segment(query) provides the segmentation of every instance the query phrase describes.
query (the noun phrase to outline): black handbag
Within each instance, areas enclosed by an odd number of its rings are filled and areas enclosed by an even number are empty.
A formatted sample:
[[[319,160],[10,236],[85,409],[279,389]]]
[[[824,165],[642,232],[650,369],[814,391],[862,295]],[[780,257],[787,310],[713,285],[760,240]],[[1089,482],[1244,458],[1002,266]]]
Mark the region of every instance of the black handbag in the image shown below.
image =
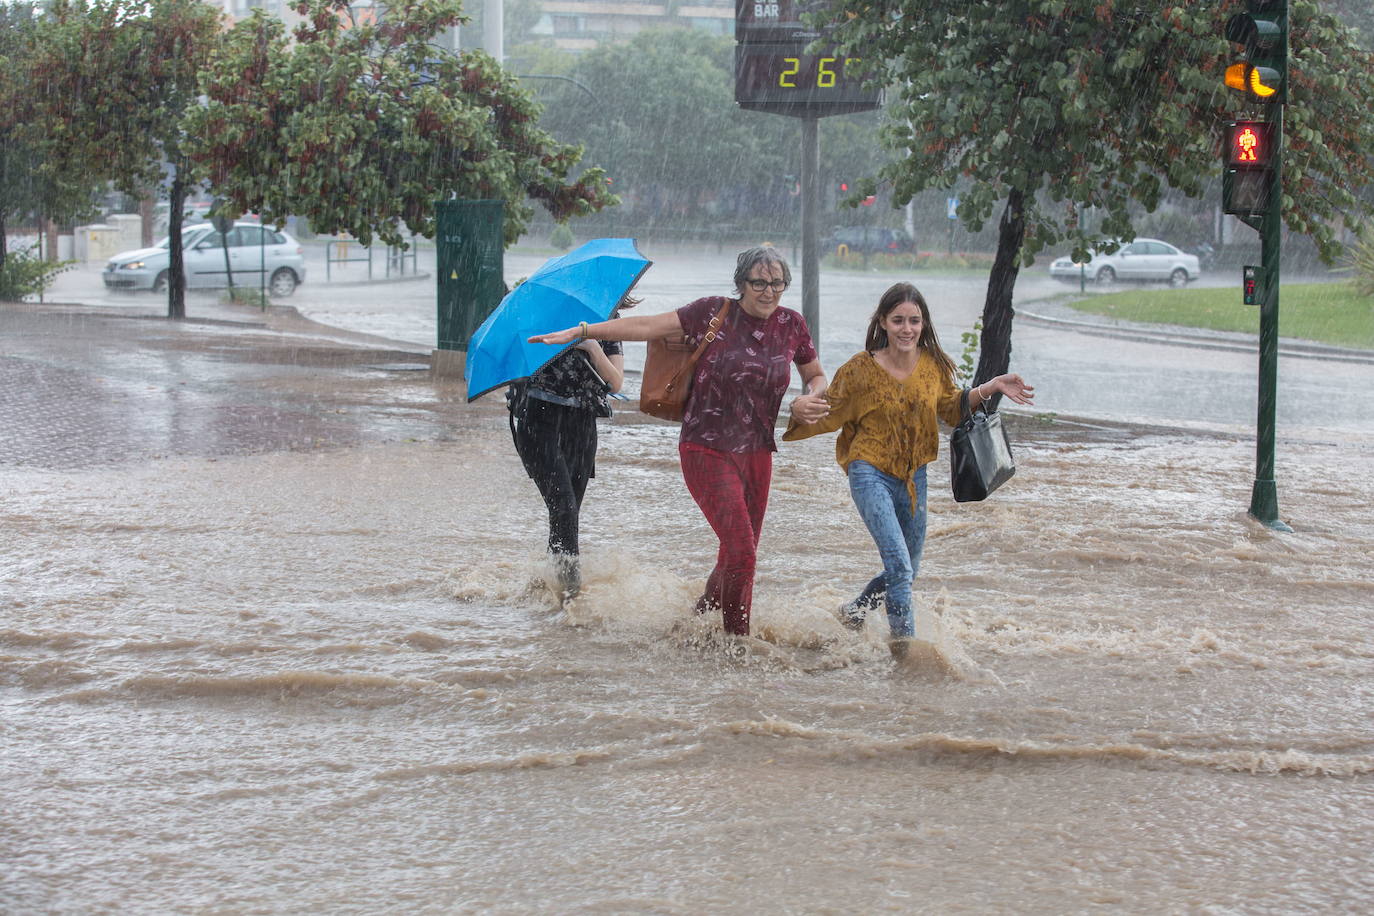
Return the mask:
[[[961,394],[961,423],[951,432],[950,443],[951,481],[954,499],[958,502],[982,501],[1015,474],[1015,465],[1009,441],[999,413],[987,411],[984,404],[980,404],[978,410],[971,412],[968,405],[969,392],[965,389]]]

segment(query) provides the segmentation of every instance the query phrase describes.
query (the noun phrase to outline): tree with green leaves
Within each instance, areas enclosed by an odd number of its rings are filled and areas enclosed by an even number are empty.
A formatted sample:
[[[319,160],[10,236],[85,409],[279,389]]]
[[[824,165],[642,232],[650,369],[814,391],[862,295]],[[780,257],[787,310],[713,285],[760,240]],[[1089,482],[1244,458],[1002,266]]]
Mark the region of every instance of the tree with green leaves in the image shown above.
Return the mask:
[[[543,121],[557,136],[574,137],[597,155],[621,193],[636,193],[640,206],[647,210],[699,217],[703,203],[726,184],[765,185],[785,173],[796,151],[778,141],[783,119],[766,119],[738,110],[733,101],[732,42],[697,31],[677,28],[641,32],[624,44],[607,44],[572,59],[571,76],[579,86],[560,85]]]
[[[79,218],[90,212],[96,184],[84,169],[64,170],[60,150],[43,129],[45,122],[40,115],[42,95],[35,85],[37,60],[47,24],[29,4],[0,5],[0,72],[7,74],[0,82],[0,275],[5,271],[8,254],[7,230],[18,220],[28,219],[36,226],[44,219],[63,221]]]
[[[723,212],[781,239],[799,232],[799,215],[793,191],[800,167],[800,126],[797,118],[740,110],[734,103],[734,41],[682,26],[642,31],[625,43],[606,44],[582,54],[524,48],[523,71],[561,78],[537,82],[547,107],[541,123],[562,140],[583,144],[614,180],[616,192],[633,199],[641,211],[632,217],[647,223],[663,220],[701,225]],[[822,119],[820,140],[822,173],[856,178],[883,163],[877,132],[879,116],[875,113]]]
[[[281,223],[289,214],[306,217],[316,232],[349,232],[367,245],[376,236],[389,244],[406,245],[405,231],[433,236],[436,199],[503,199],[506,203],[505,239],[511,244],[524,232],[535,200],[560,220],[589,213],[614,202],[600,169],[590,168],[573,178],[582,151],[556,142],[538,127],[538,107],[515,79],[483,52],[453,53],[433,45],[434,37],[462,19],[460,0],[406,0],[389,4],[381,21],[352,23],[346,0],[303,0],[296,8],[303,20],[289,36],[281,21],[258,12],[236,24],[208,68],[204,85],[208,104],[188,117],[188,133],[197,139],[193,157],[208,170],[213,187],[235,211],[257,211],[265,221]]]
[[[984,336],[976,380],[1004,373],[1010,362],[1014,287],[1019,268],[1047,246],[1068,239],[1079,257],[1100,243],[1133,238],[1133,213],[1154,210],[1167,186],[1193,197],[1220,180],[1221,129],[1240,107],[1222,87],[1222,72],[1235,54],[1223,37],[1224,21],[1241,6],[1112,0],[1020,0],[970,3],[965,0],[879,0],[826,13],[840,41],[878,67],[876,75],[898,100],[885,137],[900,156],[880,171],[900,202],[927,188],[947,188],[964,183],[958,217],[975,232],[1000,208],[998,247],[983,311]],[[1360,228],[1371,208],[1350,189],[1369,185],[1373,176],[1374,59],[1355,44],[1354,33],[1311,0],[1290,3],[1291,42],[1283,215],[1291,230],[1311,235],[1325,259],[1339,254],[1338,228]],[[1078,222],[1083,205],[1105,215],[1091,235]]]
[[[181,217],[188,189],[195,181],[192,163],[187,159],[182,121],[187,111],[197,106],[199,75],[220,35],[219,13],[199,0],[56,0],[48,10],[34,62],[35,113],[45,146],[45,169],[56,175],[84,174],[112,182],[119,189],[140,198],[166,190],[169,198],[170,274],[167,286],[169,318],[185,317],[185,282],[181,244]]]

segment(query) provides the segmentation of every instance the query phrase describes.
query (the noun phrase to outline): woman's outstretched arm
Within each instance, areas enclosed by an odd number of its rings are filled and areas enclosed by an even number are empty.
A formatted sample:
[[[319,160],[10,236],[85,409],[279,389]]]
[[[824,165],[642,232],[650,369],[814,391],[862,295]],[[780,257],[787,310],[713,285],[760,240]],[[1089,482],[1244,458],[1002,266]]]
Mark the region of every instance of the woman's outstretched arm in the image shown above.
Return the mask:
[[[527,342],[559,345],[572,342],[580,339],[626,341],[646,341],[682,332],[682,328],[677,312],[675,310],[653,315],[637,315],[600,322],[582,324],[563,330],[529,337]]]

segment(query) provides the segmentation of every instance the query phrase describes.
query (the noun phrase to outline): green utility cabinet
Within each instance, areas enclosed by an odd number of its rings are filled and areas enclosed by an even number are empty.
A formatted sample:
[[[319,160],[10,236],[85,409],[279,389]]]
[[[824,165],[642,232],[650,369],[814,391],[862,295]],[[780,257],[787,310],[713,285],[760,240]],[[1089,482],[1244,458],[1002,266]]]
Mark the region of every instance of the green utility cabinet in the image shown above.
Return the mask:
[[[504,200],[447,200],[437,202],[437,344],[439,350],[466,351],[472,334],[498,305],[506,293],[503,274],[503,258]]]

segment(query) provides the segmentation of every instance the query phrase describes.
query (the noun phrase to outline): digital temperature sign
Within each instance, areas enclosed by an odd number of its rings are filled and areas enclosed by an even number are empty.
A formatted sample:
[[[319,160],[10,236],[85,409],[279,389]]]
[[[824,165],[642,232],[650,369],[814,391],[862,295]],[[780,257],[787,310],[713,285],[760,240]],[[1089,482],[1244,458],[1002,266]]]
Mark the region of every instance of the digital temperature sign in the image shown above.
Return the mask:
[[[736,102],[744,109],[798,115],[839,114],[871,110],[879,105],[879,90],[864,88],[859,59],[831,53],[807,53],[805,43],[790,44],[740,44],[736,46]]]
[[[803,14],[816,3],[812,0],[779,0],[772,2],[736,1],[735,99],[741,108],[801,117],[817,117],[871,110],[880,106],[880,89],[864,89],[861,60],[826,50],[822,34],[803,21]]]

